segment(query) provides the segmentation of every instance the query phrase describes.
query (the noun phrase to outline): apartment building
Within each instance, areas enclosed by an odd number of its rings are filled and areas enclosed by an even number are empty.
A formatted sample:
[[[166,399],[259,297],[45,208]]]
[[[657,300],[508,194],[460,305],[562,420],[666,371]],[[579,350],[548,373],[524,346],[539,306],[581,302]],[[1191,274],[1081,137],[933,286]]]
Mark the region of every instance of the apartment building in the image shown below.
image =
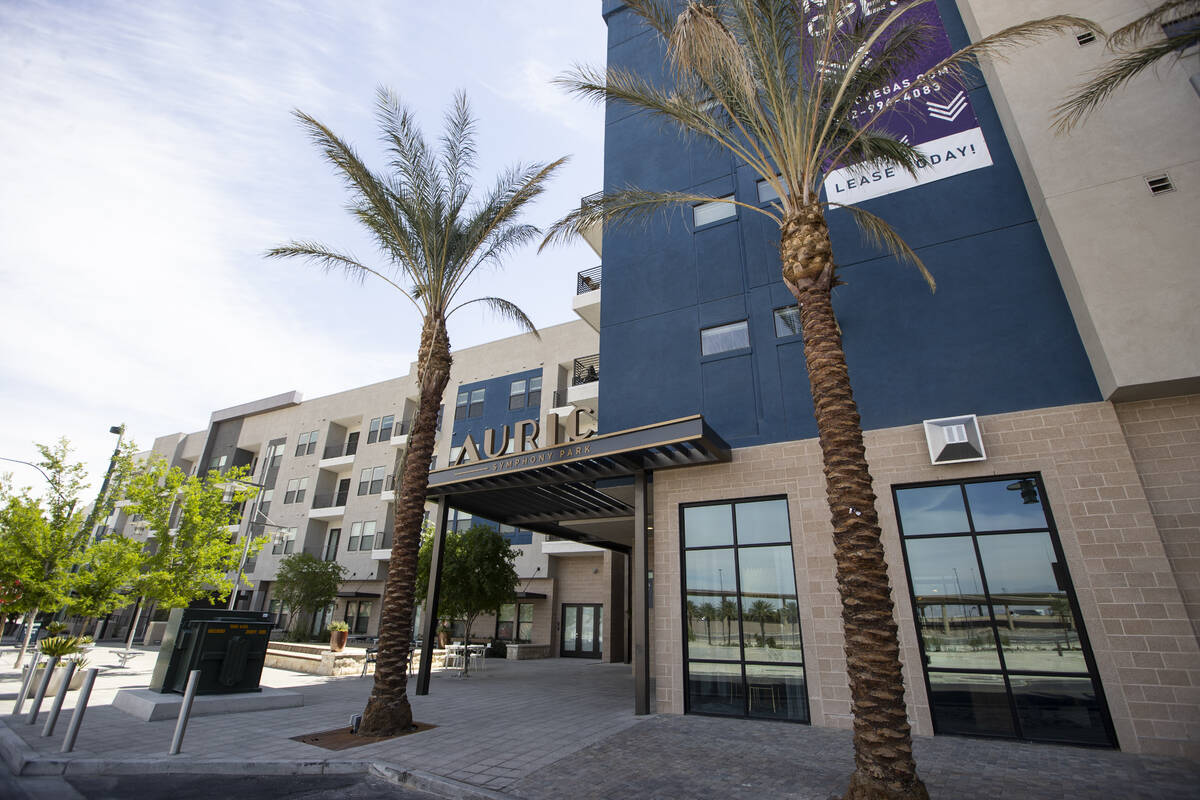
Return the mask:
[[[871,464],[900,633],[909,715],[917,735],[971,734],[1197,756],[1200,752],[1200,282],[1196,273],[1200,200],[1200,102],[1189,81],[1194,55],[1135,80],[1079,131],[1065,138],[1049,133],[1050,110],[1084,72],[1108,58],[1101,43],[1064,35],[1021,50],[927,112],[938,124],[928,152],[965,155],[910,186],[874,186],[836,174],[828,184],[894,224],[938,278],[936,295],[911,270],[865,245],[845,214],[829,213],[835,253],[847,281],[834,297]],[[778,233],[756,215],[724,204],[703,204],[677,220],[593,233],[604,272],[581,272],[575,306],[582,321],[456,353],[430,489],[431,520],[440,532],[469,518],[490,520],[522,544],[521,597],[487,627],[560,656],[580,653],[633,663],[636,713],[700,713],[850,727],[851,716],[829,510],[794,302],[779,278]],[[268,607],[273,569],[290,548],[339,559],[352,573],[332,614],[374,631],[390,532],[388,482],[415,399],[407,377],[308,401],[287,395],[216,412],[206,432],[157,440],[155,449],[190,467],[245,463],[266,474],[270,520],[290,534],[258,557],[242,607]],[[755,175],[727,153],[694,143],[617,103],[606,108],[604,186],[684,190],[760,204],[773,199]],[[1052,11],[1090,15],[1110,30],[1146,11],[1145,2],[938,0],[936,8],[950,47]],[[602,0],[610,65],[655,72],[663,56],[652,35],[619,0]]]

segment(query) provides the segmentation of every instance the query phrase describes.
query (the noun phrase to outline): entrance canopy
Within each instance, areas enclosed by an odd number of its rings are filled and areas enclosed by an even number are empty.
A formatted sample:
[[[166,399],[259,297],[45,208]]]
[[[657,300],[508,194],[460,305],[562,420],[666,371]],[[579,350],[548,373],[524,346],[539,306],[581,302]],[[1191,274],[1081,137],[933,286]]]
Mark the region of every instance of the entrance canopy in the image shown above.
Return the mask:
[[[500,523],[625,552],[632,546],[633,490],[631,475],[654,470],[730,461],[730,447],[706,425],[700,415],[680,419],[456,466],[429,473],[429,500],[444,500],[449,506]],[[591,522],[576,530],[570,523],[584,520]],[[605,525],[604,520],[624,523]]]

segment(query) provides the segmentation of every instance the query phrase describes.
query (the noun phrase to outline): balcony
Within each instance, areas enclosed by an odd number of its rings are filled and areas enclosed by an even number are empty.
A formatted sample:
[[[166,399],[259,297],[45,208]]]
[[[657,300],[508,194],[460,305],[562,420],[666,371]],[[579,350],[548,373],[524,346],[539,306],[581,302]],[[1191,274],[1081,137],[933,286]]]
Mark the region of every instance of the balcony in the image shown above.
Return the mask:
[[[318,468],[331,469],[352,464],[357,450],[357,441],[331,445],[325,447],[321,459],[318,463]]]
[[[395,475],[389,475],[386,479],[384,489],[381,493],[380,499],[385,502],[395,502]]]
[[[602,225],[594,225],[584,230],[583,235],[585,240],[593,250],[597,256],[601,256],[603,227]],[[603,196],[603,192],[596,192],[581,199],[581,208],[587,208],[588,205],[596,202]]]
[[[599,378],[599,354],[574,359],[571,380],[571,386],[566,390],[565,405],[573,405],[598,398]]]
[[[344,516],[348,493],[343,492],[320,494],[315,495],[308,515],[310,519],[334,519]]]
[[[389,442],[390,446],[397,447],[403,447],[407,445],[408,439],[413,423],[412,419],[402,419],[394,425]]]
[[[601,279],[602,267],[598,266],[587,270],[582,271],[577,274],[576,296],[573,300],[573,309],[578,316],[585,321],[598,333],[600,329],[601,290]]]
[[[392,531],[388,530],[377,535],[377,540],[371,552],[371,558],[375,560],[384,561],[390,560],[392,544]]]

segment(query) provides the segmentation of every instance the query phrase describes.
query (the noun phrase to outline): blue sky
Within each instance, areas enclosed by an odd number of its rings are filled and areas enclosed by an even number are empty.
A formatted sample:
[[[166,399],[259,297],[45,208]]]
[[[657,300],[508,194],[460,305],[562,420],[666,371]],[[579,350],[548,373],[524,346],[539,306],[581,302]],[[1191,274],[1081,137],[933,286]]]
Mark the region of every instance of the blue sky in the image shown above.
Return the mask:
[[[404,374],[414,356],[419,325],[408,303],[382,284],[355,285],[295,262],[266,261],[262,251],[292,238],[316,239],[373,261],[373,249],[345,212],[343,189],[290,114],[300,107],[355,144],[370,164],[382,167],[373,113],[376,86],[389,85],[414,110],[432,138],[455,90],[466,90],[480,124],[480,186],[512,163],[573,157],[528,218],[543,227],[602,184],[603,112],[548,83],[576,63],[603,64],[606,34],[598,0],[524,0],[520,3],[288,2],[281,0],[131,3],[0,0],[0,372],[0,457],[36,460],[33,442],[68,436],[97,479],[115,442],[107,428],[123,421],[142,446],[163,433],[203,429],[212,410],[292,389],[312,397]],[[536,255],[532,248],[510,259],[503,272],[485,275],[486,291],[518,302],[540,327],[568,321],[575,273],[599,262],[581,243]],[[451,325],[452,346],[467,347],[516,332],[483,311],[466,310]],[[0,464],[22,486],[40,481],[28,467]]]

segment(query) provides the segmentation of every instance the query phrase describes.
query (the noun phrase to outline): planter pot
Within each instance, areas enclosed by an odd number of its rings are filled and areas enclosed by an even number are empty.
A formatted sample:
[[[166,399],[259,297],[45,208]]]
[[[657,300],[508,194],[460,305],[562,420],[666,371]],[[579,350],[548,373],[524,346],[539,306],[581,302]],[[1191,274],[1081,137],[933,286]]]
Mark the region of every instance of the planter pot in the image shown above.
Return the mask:
[[[53,697],[60,691],[65,673],[65,667],[60,666],[55,668],[48,687],[46,697]],[[36,695],[37,691],[44,674],[45,666],[39,665],[37,673],[29,685],[26,697],[32,700]],[[68,690],[73,691],[81,687],[87,670],[76,669],[72,677]],[[28,666],[22,669],[22,681],[28,670]]]
[[[341,652],[346,645],[349,635],[349,631],[331,631],[330,636],[330,648],[332,652]]]

